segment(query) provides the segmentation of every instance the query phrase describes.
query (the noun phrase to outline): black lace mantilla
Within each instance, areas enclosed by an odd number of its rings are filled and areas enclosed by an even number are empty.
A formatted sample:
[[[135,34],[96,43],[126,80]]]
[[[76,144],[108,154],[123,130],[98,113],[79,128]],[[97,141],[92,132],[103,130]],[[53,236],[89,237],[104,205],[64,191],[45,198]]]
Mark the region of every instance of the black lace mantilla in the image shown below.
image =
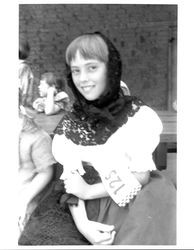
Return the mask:
[[[98,99],[90,100],[85,99],[75,86],[72,78],[70,66],[67,64],[66,73],[67,83],[71,90],[75,98],[75,101],[73,105],[72,111],[66,114],[61,121],[54,132],[58,134],[65,134],[65,136],[76,144],[86,146],[104,144],[111,135],[119,128],[128,121],[128,117],[132,117],[139,110],[140,106],[145,105],[141,100],[134,96],[123,96],[120,92],[120,85],[122,69],[122,64],[120,55],[117,49],[109,39],[99,32],[86,34],[89,36],[99,36],[106,43],[108,50],[107,75],[107,89]],[[82,56],[88,59],[91,55],[85,47]]]
[[[120,116],[115,117],[115,124],[105,119],[100,118],[96,117],[96,119],[90,119],[90,117],[87,118],[84,113],[80,112],[79,117],[76,113],[72,112],[74,111],[66,113],[56,128],[54,132],[56,134],[65,134],[66,138],[67,138],[74,142],[75,144],[84,146],[104,144],[111,135],[120,127],[127,122],[128,118],[133,116],[137,113],[141,106],[145,105],[141,100],[137,98],[133,98],[131,102],[126,105],[123,111],[118,115]]]

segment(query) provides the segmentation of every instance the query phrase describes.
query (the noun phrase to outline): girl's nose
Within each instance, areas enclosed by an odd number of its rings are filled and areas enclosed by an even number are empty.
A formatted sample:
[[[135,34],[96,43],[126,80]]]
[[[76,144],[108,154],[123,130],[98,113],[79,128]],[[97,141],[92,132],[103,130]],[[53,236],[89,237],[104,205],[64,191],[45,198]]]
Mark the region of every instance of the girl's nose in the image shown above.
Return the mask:
[[[88,81],[88,75],[86,71],[84,70],[83,69],[80,73],[80,80],[81,82],[86,81]]]

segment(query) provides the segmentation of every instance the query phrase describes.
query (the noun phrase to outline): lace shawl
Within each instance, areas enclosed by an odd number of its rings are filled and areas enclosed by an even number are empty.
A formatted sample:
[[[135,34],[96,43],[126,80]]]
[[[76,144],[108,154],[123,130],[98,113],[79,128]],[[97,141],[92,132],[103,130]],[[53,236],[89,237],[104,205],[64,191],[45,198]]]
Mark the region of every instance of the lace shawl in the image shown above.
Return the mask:
[[[66,138],[70,139],[74,143],[78,145],[87,146],[104,144],[107,140],[118,128],[120,124],[120,126],[127,122],[128,118],[134,115],[139,109],[143,104],[141,100],[136,98],[130,102],[132,103],[125,106],[125,112],[121,112],[116,118],[117,122],[112,122],[104,117],[100,120],[98,117],[91,119],[84,114],[80,109],[79,117],[74,110],[67,112],[59,123],[54,132],[56,134],[65,134]]]

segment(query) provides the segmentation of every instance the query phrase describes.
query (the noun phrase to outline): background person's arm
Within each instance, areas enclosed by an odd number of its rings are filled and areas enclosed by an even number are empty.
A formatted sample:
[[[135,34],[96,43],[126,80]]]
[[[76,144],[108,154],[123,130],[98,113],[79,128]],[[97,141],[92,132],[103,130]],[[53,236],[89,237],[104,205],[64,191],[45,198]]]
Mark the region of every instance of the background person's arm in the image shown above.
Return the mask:
[[[48,90],[47,95],[47,97],[45,101],[45,114],[48,115],[52,115],[57,113],[60,109],[60,107],[59,106],[55,104],[55,100],[54,100],[56,89],[52,87],[51,86]]]

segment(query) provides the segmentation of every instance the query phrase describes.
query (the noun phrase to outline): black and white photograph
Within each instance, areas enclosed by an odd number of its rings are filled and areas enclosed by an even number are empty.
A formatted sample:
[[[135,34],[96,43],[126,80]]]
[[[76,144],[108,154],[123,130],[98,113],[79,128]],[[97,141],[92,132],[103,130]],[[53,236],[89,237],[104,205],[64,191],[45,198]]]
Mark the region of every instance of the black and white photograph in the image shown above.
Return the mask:
[[[4,155],[6,159],[3,164],[8,170],[10,163],[13,178],[5,180],[7,189],[11,189],[12,195],[7,196],[14,209],[10,216],[14,237],[10,237],[7,247],[14,246],[18,249],[40,247],[45,249],[68,248],[111,248],[118,247],[143,249],[160,248],[192,248],[190,228],[191,196],[188,189],[192,189],[189,156],[184,161],[185,145],[189,147],[187,154],[191,148],[182,132],[185,128],[183,122],[189,119],[186,114],[191,115],[189,108],[185,110],[184,104],[190,106],[190,98],[186,98],[182,106],[182,94],[191,91],[182,90],[179,76],[179,57],[183,52],[179,46],[182,42],[179,33],[182,29],[180,19],[182,6],[177,1],[165,2],[144,1],[140,2],[110,2],[22,1],[15,4],[17,28],[14,32],[16,46],[13,53],[15,68],[13,77],[7,82],[10,94],[6,94],[7,102],[15,103],[13,109],[5,111],[12,129],[4,129],[7,134],[6,145],[10,145],[9,153]],[[182,233],[181,226],[186,224],[187,230]],[[11,86],[14,77],[15,85],[12,91]],[[11,144],[13,133],[16,140]],[[188,211],[184,211],[184,205]]]

